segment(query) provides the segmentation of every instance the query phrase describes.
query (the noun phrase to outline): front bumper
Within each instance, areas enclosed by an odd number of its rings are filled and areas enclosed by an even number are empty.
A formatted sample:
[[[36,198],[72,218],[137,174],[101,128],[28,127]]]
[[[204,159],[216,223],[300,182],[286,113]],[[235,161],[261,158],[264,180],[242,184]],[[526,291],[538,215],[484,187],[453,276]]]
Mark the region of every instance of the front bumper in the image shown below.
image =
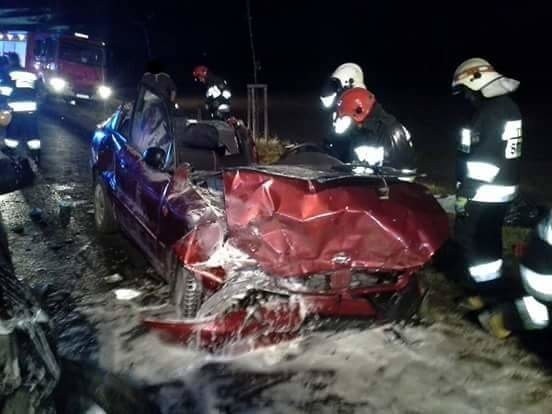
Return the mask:
[[[351,290],[328,294],[290,294],[286,297],[280,293],[264,292],[273,295],[272,299],[253,304],[244,300],[237,306],[232,307],[229,311],[219,312],[207,317],[182,320],[163,320],[152,318],[144,318],[143,323],[146,327],[160,333],[165,340],[175,343],[190,344],[213,351],[231,343],[245,341],[253,348],[270,345],[296,337],[309,320],[329,318],[362,320],[381,323],[410,318],[417,310],[425,293],[415,274],[409,274],[402,277],[394,284]]]

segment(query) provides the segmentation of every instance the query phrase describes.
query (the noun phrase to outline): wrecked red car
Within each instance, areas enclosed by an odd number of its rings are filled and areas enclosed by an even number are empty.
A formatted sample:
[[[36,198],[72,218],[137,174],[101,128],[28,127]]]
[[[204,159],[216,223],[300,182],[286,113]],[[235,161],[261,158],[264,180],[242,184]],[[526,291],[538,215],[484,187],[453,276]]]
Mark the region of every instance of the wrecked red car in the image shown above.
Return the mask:
[[[310,321],[328,318],[351,318],[383,321],[411,314],[422,294],[415,274],[427,264],[448,236],[448,221],[445,213],[425,188],[417,184],[403,182],[392,176],[344,164],[324,154],[292,153],[278,165],[266,166],[254,165],[253,145],[246,128],[239,122],[194,122],[171,112],[162,99],[149,89],[143,87],[136,102],[122,107],[96,131],[92,143],[92,163],[95,187],[95,219],[98,230],[105,232],[121,229],[139,246],[158,272],[170,283],[175,314],[170,317],[144,317],[144,323],[173,340],[215,348],[232,341],[246,340],[261,344],[292,337]]]

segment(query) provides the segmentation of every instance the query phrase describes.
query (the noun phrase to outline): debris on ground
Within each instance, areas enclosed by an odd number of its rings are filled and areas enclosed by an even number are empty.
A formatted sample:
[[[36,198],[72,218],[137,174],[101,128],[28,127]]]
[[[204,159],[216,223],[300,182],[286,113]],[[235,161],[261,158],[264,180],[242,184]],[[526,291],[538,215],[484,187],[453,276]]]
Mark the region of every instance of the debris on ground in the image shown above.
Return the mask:
[[[129,301],[136,298],[142,294],[142,293],[136,290],[132,289],[115,289],[114,293],[117,299],[121,301]]]
[[[17,224],[11,228],[11,231],[16,234],[23,235],[25,231],[25,229],[23,225],[21,224]]]
[[[104,276],[104,281],[109,284],[115,284],[120,282],[123,281],[123,277],[118,273],[116,273],[109,276],[105,277]]]

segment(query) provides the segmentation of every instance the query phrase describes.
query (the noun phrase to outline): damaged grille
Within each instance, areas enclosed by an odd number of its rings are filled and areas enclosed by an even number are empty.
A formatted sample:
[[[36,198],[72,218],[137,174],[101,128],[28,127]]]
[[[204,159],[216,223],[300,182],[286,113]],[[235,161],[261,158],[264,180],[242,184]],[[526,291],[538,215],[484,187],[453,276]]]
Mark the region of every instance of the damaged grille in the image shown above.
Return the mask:
[[[313,275],[303,278],[283,278],[277,279],[277,285],[291,292],[304,293],[329,293],[337,290],[346,289],[355,289],[368,288],[385,285],[391,285],[398,282],[399,275],[394,273],[382,273],[384,272],[369,273],[365,271],[354,271],[349,274],[348,271],[341,274],[338,272],[327,274],[321,274]],[[340,279],[341,285],[335,281],[338,277]]]

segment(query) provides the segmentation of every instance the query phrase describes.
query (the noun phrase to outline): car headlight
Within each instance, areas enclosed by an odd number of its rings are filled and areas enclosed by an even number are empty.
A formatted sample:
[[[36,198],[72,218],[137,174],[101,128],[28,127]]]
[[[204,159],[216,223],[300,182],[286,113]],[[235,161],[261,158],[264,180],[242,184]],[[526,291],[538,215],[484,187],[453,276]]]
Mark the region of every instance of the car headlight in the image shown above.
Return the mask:
[[[52,88],[56,93],[61,93],[67,86],[67,81],[63,79],[58,77],[54,77],[50,79],[49,83]]]
[[[10,96],[12,94],[13,90],[13,88],[9,86],[0,86],[0,95],[6,96]]]
[[[324,96],[320,97],[320,99],[324,108],[331,108],[335,101],[335,98],[338,96],[336,95],[338,94],[334,93],[328,96]]]
[[[19,141],[17,140],[5,138],[4,140],[4,144],[9,148],[17,148],[19,144]]]
[[[38,139],[35,139],[27,141],[27,145],[30,150],[39,150],[41,147],[41,141]]]
[[[110,98],[113,92],[111,87],[103,85],[102,85],[98,87],[98,94],[101,99],[106,100]]]
[[[365,162],[371,166],[377,166],[382,165],[384,157],[384,147],[381,146],[377,147],[365,145],[361,145],[354,149],[355,154],[360,162]]]
[[[334,127],[335,133],[340,135],[344,133],[348,130],[351,125],[353,121],[351,117],[347,116],[337,118],[334,123]]]

